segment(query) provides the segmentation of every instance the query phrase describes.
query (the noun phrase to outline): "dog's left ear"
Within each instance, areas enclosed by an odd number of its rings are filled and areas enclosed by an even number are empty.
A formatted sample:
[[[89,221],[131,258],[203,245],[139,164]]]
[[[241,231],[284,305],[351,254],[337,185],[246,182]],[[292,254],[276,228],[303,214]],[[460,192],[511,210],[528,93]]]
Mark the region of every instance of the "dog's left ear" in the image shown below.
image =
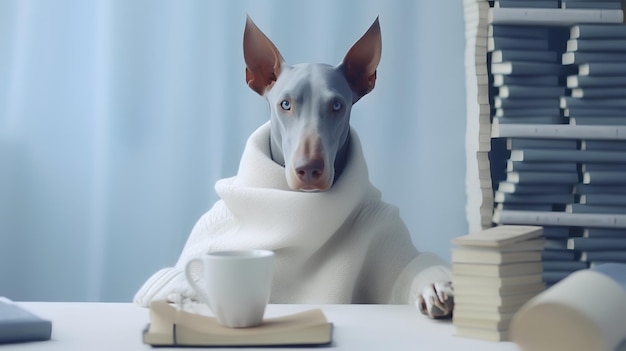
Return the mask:
[[[284,60],[275,45],[267,38],[248,16],[247,18],[244,32],[243,45],[243,49],[246,66],[246,81],[252,90],[263,96],[273,85],[280,73]]]
[[[355,95],[353,99],[353,104],[373,89],[375,85],[376,77],[376,69],[381,57],[382,49],[382,44],[380,27],[378,17],[365,34],[353,45],[344,58],[340,66],[343,70],[345,76]]]

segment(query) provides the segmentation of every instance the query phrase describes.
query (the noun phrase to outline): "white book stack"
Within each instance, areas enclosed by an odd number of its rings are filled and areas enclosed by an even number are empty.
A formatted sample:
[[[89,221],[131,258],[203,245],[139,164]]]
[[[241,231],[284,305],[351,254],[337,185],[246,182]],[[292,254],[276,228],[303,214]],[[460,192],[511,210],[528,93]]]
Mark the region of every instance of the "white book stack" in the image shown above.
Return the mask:
[[[508,327],[513,316],[522,305],[546,288],[542,280],[542,265],[541,256],[544,245],[543,228],[536,226],[509,226],[505,225],[492,228],[456,238],[451,242],[457,246],[452,249],[452,262],[453,284],[455,291],[455,306],[453,321],[458,336],[497,341],[508,340]]]

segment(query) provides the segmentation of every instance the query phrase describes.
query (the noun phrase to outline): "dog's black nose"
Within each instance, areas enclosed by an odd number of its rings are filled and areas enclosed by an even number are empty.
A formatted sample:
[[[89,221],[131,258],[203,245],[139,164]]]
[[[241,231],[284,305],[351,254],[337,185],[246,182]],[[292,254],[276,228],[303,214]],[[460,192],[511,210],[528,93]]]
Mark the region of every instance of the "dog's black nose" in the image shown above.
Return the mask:
[[[295,170],[298,177],[302,182],[310,184],[316,182],[322,177],[324,169],[324,162],[319,159],[314,159],[303,163],[300,165],[296,165]]]

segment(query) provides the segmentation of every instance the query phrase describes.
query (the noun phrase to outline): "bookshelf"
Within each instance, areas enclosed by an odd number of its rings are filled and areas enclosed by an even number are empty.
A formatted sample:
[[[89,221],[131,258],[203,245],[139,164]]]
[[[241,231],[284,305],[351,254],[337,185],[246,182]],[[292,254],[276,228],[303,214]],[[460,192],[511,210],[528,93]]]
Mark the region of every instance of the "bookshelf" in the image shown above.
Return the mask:
[[[497,225],[543,225],[546,239],[544,263],[544,279],[549,285],[557,282],[573,271],[602,263],[588,257],[608,257],[607,261],[626,260],[626,250],[617,248],[626,243],[626,28],[622,0],[596,2],[589,0],[502,0],[496,1],[464,0],[466,48],[465,52],[467,128],[466,132],[467,216],[470,232],[476,232]],[[587,251],[574,245],[583,237],[588,239],[598,237],[607,247]],[[606,255],[595,253],[607,251]]]

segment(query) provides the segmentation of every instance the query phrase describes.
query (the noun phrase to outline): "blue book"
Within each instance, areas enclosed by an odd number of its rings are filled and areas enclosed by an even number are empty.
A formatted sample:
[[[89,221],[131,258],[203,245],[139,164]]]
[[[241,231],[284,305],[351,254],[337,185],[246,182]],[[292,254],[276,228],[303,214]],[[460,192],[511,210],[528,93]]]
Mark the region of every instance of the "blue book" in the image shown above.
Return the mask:
[[[499,210],[503,210],[526,211],[554,211],[556,206],[551,204],[533,204],[511,203],[498,203],[495,207]]]
[[[543,273],[542,271],[542,278],[545,283],[550,286],[560,281],[565,278],[570,274],[573,272],[569,271],[545,271],[545,269]]]
[[[599,1],[585,2],[566,0],[562,0],[561,7],[564,9],[616,9],[614,10],[622,9],[622,5],[621,2],[609,1]]]
[[[497,191],[504,193],[527,194],[541,194],[545,193],[560,194],[570,194],[572,191],[572,185],[562,184],[521,184],[502,181],[498,183]]]
[[[610,117],[612,118],[617,117],[622,118],[626,117],[626,111],[621,107],[611,107],[595,106],[591,107],[581,106],[573,106],[562,109],[564,116],[571,117],[592,117],[605,118]]]
[[[544,226],[543,229],[544,227],[543,235],[545,239],[565,239],[569,237],[570,235],[570,227],[564,226]]]
[[[617,150],[626,151],[626,140],[582,140],[580,145],[581,149],[586,150]]]
[[[579,195],[578,202],[582,204],[594,205],[613,206],[626,206],[626,197],[624,194],[606,193],[599,193],[597,194],[585,194]]]
[[[497,63],[511,61],[522,61],[541,62],[554,63],[558,62],[558,55],[556,51],[540,50],[519,50],[508,49],[504,50],[496,50],[491,53],[491,63]]]
[[[608,185],[612,185],[614,184],[619,185],[621,184],[626,185],[626,172],[622,171],[588,171],[582,173],[583,184],[593,184],[600,185],[604,184]]]
[[[575,186],[574,193],[579,194],[615,194],[626,195],[626,185],[607,185],[585,184],[576,184]]]
[[[562,108],[585,107],[590,109],[593,108],[597,108],[597,111],[601,111],[602,109],[607,110],[610,108],[615,110],[626,107],[626,99],[586,99],[571,97],[560,97],[561,107]],[[596,114],[603,116],[607,116],[606,113],[597,112]],[[622,115],[624,115],[625,111],[622,111]]]
[[[622,52],[626,51],[626,38],[619,38],[615,39],[571,39],[567,41],[566,46],[566,51],[592,51],[615,52]]]
[[[541,124],[545,125],[564,124],[567,122],[565,118],[557,116],[534,116],[526,117],[516,116],[514,117],[496,117],[492,120],[494,125],[499,124],[520,124],[537,125]]]
[[[500,8],[555,8],[553,9],[559,8],[559,1],[555,0],[496,0],[493,7]]]
[[[596,125],[601,126],[626,126],[626,118],[622,117],[569,117],[569,122],[571,125],[588,126],[592,126]]]
[[[532,115],[541,110],[543,115],[545,113],[552,115],[555,111],[559,111],[558,116],[560,113],[560,98],[553,98],[543,99],[539,98],[530,100],[528,99],[511,99],[494,96],[494,107],[502,109],[521,109],[529,111],[533,111]]]
[[[570,238],[567,242],[567,248],[569,249],[583,251],[596,251],[619,250],[626,250],[626,238]]]
[[[620,206],[598,205],[590,205],[584,204],[574,203],[566,205],[565,211],[568,213],[577,214],[615,214],[626,215],[626,206]]]
[[[575,195],[571,194],[555,194],[551,193],[547,194],[522,194],[514,193],[496,192],[494,196],[494,201],[501,203],[535,203],[558,204],[566,204],[571,203],[575,201]]]
[[[495,36],[493,37],[488,37],[487,42],[488,51],[503,50],[509,49],[518,50],[524,49],[525,50],[550,50],[548,37],[540,38],[507,37]]]
[[[559,85],[559,75],[517,76],[497,74],[492,76],[493,81],[492,86],[497,87],[506,85],[535,86],[555,86]]]
[[[615,162],[626,163],[626,153],[617,151],[583,150],[562,150],[540,149],[524,149],[520,150],[511,150],[510,159],[514,161],[547,162],[583,162],[596,163]]]
[[[619,262],[626,263],[626,250],[612,250],[608,251],[584,251],[581,253],[580,260],[587,262],[593,261],[614,262]]]
[[[540,149],[544,148],[551,149],[567,149],[574,150],[578,148],[578,141],[573,139],[548,139],[526,138],[507,138],[506,143],[507,149],[517,149],[536,148]]]
[[[512,25],[506,25],[490,24],[488,27],[488,36],[493,37],[515,37],[538,38],[544,39],[550,35],[551,29],[547,27],[541,26]]]
[[[626,75],[602,76],[585,76],[571,75],[566,78],[566,85],[568,88],[587,87],[601,87],[618,86],[616,87],[626,86]]]
[[[544,250],[542,253],[542,260],[559,261],[573,261],[575,258],[575,252],[572,250]]]
[[[562,64],[567,65],[576,64],[580,64],[592,62],[622,62],[626,61],[626,53],[614,52],[566,52],[562,54],[561,60]]]
[[[581,172],[586,172],[607,171],[613,171],[626,172],[626,164],[620,163],[581,163],[579,168]],[[618,149],[613,149],[616,150]]]
[[[528,162],[507,160],[507,164],[506,171],[541,171],[564,172],[576,172],[578,169],[578,164],[575,162],[566,163],[564,162],[555,163],[541,162]],[[568,193],[572,190],[570,186]]]
[[[618,24],[596,24],[587,23],[581,24],[574,25],[570,27],[570,39],[585,38],[592,38],[596,39],[609,38],[626,38],[626,25]],[[621,0],[615,2],[621,3]]]
[[[0,344],[33,341],[42,341],[49,340],[51,336],[52,325],[51,321],[43,319],[18,305],[6,298],[0,296]]]
[[[563,95],[565,95],[565,87],[561,87],[557,86],[553,87],[549,86],[502,86],[498,88],[498,96],[502,98],[520,98],[524,99],[529,98],[558,98]]]
[[[621,76],[626,75],[626,64],[622,62],[589,62],[578,65],[578,76]]]
[[[579,176],[577,172],[535,172],[526,171],[522,172],[507,172],[506,177],[506,182],[520,184],[575,184],[579,182]]]
[[[532,105],[535,100],[523,99],[509,99],[510,103],[504,101],[508,99],[504,99],[502,104],[508,107],[500,107],[495,109],[494,116],[499,117],[562,117],[560,112],[561,110],[560,108],[550,107],[528,107],[528,105]],[[525,101],[527,105],[526,107],[512,107],[507,105],[514,105]]]
[[[491,74],[526,75],[558,75],[564,73],[563,66],[559,63],[544,63],[524,61],[508,61],[510,62],[494,63],[491,64]]]
[[[626,229],[606,228],[585,228],[583,231],[582,237],[593,238],[626,238]]]
[[[588,268],[588,263],[583,261],[549,261],[545,260],[541,263],[543,263],[543,267],[544,271],[569,271],[571,272],[579,270]]]
[[[609,87],[605,88],[591,87],[586,87],[584,88],[575,88],[571,89],[571,96],[577,98],[597,98],[601,99],[608,98],[626,98],[626,87]]]

